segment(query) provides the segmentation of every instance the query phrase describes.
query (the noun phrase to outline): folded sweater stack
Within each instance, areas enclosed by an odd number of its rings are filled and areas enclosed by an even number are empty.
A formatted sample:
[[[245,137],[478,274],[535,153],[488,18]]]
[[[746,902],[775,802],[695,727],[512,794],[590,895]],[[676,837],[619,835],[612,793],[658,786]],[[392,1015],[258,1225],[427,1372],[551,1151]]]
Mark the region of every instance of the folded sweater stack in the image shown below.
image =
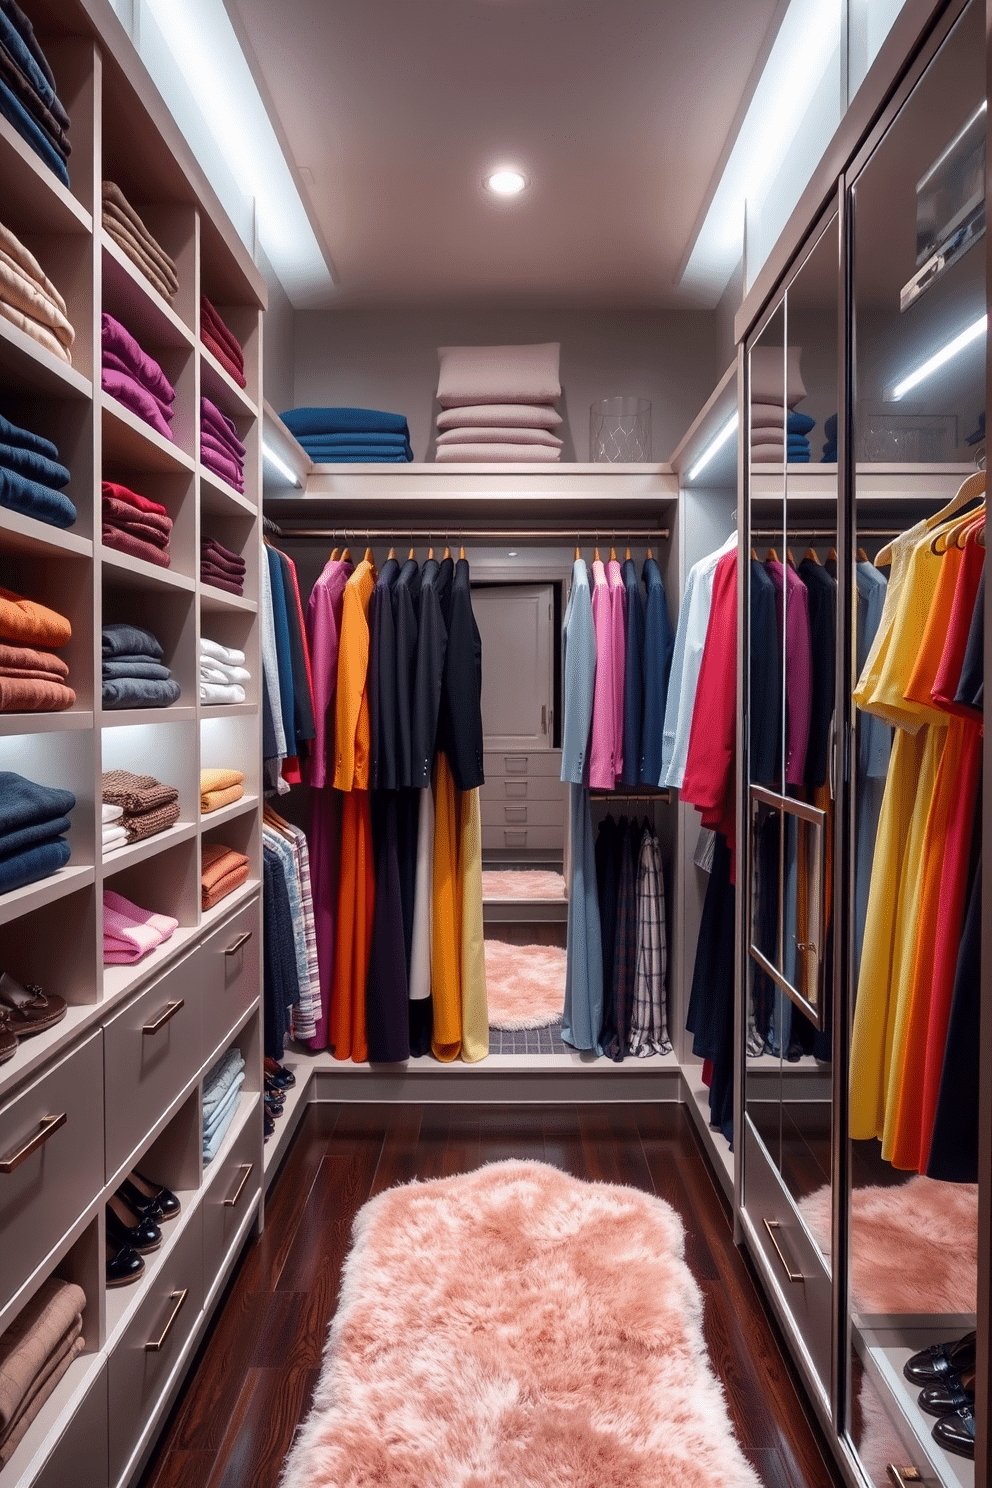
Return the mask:
[[[104,230],[164,299],[171,302],[179,292],[179,280],[175,263],[149,231],[145,223],[113,181],[103,181],[102,186],[102,222]]]
[[[128,840],[127,831],[123,824],[123,807],[103,803],[102,808],[102,849],[104,854],[126,845]]]
[[[63,491],[70,478],[70,471],[59,462],[59,452],[54,443],[0,416],[0,505],[40,521],[62,528],[69,528],[77,519],[76,507]]]
[[[240,1089],[245,1080],[246,1063],[239,1048],[233,1045],[204,1078],[203,1093],[203,1162],[211,1161],[219,1148],[237,1110]]]
[[[59,291],[45,274],[35,257],[8,228],[0,223],[0,315],[28,334],[45,349],[64,363],[71,363],[71,350],[75,337],[74,329],[69,320],[66,303]]]
[[[21,137],[49,167],[65,187],[70,186],[66,165],[71,149],[67,134],[70,124],[69,116],[57,95],[54,74],[36,38],[30,21],[14,0],[4,0],[0,7],[0,111]]]
[[[178,926],[178,919],[143,909],[116,892],[106,889],[103,892],[103,964],[131,964],[140,960],[170,937]]]
[[[244,703],[246,699],[244,683],[250,680],[250,673],[244,665],[246,659],[244,651],[226,647],[201,635],[200,646],[200,702],[206,705],[220,705]]]
[[[246,566],[245,560],[237,553],[226,548],[214,539],[205,536],[201,540],[201,581],[239,596],[243,595],[244,581]]]
[[[75,693],[68,684],[69,668],[49,647],[63,647],[71,637],[71,625],[67,618],[41,604],[0,588],[0,713],[63,711],[75,705]]]
[[[82,1321],[87,1299],[81,1287],[53,1276],[46,1280],[0,1337],[0,1468],[7,1464],[31,1424],[74,1360],[83,1350]]]
[[[201,463],[240,493],[244,494],[244,463],[246,448],[239,438],[235,424],[208,397],[201,397]]]
[[[161,567],[170,567],[170,537],[173,524],[164,506],[117,483],[103,481],[102,486],[102,543],[133,558],[137,557]]]
[[[201,794],[200,801],[201,814],[206,814],[233,803],[243,797],[245,775],[241,772],[233,769],[221,768],[209,768],[201,770],[200,787]]]
[[[838,457],[837,446],[838,435],[837,430],[838,419],[836,413],[827,418],[824,423],[824,431],[825,439],[822,450],[822,463],[835,463]]]
[[[163,647],[154,635],[143,628],[125,623],[111,623],[102,628],[102,701],[104,709],[115,710],[138,708],[167,707],[179,699],[181,691],[163,660]]]
[[[112,316],[104,312],[101,317],[102,361],[102,390],[121,403],[163,437],[173,442],[174,438],[170,425],[174,414],[175,391],[158,362],[146,353],[127,329]]]
[[[250,860],[244,854],[218,843],[204,843],[202,848],[201,867],[201,897],[203,910],[211,908],[243,884],[249,876]]]
[[[75,808],[76,798],[71,791],[39,784],[10,771],[0,771],[0,893],[6,893],[54,874],[69,862],[70,847],[63,834],[71,828],[69,813]]]
[[[103,773],[102,778],[102,799],[104,806],[120,807],[122,815],[111,825],[118,831],[123,829],[127,843],[144,839],[170,828],[179,819],[179,797],[177,788],[162,783],[151,775],[140,775],[122,769]]]
[[[206,296],[201,296],[201,316],[200,335],[202,343],[237,384],[243,389],[247,386],[244,368],[244,356],[242,347]]]
[[[554,405],[561,393],[559,374],[560,343],[515,346],[439,347],[440,366],[437,399],[443,411],[437,418],[436,462],[509,462],[559,462],[562,440],[552,432],[563,420]]]
[[[285,411],[280,417],[315,463],[406,463],[413,459],[407,419],[401,415],[379,410],[345,407],[303,407]]]
[[[808,432],[816,422],[802,414],[795,415],[790,411],[807,395],[800,368],[801,347],[789,347],[787,352],[777,346],[759,346],[750,355],[751,403],[751,459],[753,463],[801,462],[809,459]]]

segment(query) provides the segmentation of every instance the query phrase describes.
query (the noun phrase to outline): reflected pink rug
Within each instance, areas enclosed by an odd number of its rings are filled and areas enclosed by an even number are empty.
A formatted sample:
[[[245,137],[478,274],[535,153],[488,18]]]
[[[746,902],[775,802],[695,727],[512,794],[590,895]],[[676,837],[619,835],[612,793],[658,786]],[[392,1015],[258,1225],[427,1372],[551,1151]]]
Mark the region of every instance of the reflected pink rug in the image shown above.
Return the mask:
[[[496,1029],[515,1030],[545,1027],[561,1022],[563,1014],[566,973],[566,952],[564,948],[536,944],[516,945],[486,937],[484,942],[489,1026]]]
[[[506,1161],[458,1177],[394,1187],[367,1203],[355,1218],[351,1250],[310,1416],[298,1434],[284,1468],[282,1488],[666,1488],[761,1488],[734,1437],[720,1385],[711,1371],[702,1335],[702,1296],[683,1259],[683,1225],[667,1202],[631,1188],[579,1181],[544,1163]]]
[[[563,900],[565,896],[564,878],[561,873],[538,870],[487,870],[483,870],[483,900],[505,899],[546,900]]]

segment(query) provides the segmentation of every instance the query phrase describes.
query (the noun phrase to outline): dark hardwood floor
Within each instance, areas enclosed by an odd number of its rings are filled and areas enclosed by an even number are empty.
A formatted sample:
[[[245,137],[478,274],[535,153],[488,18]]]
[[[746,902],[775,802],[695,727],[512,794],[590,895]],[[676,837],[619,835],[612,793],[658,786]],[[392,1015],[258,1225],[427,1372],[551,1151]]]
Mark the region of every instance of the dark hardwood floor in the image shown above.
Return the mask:
[[[831,1488],[840,1483],[764,1310],[749,1264],[733,1244],[730,1218],[684,1108],[649,1104],[521,1107],[339,1104],[309,1107],[268,1200],[264,1234],[249,1245],[144,1476],[143,1488],[274,1488],[295,1427],[308,1411],[355,1212],[368,1198],[399,1182],[458,1174],[490,1161],[511,1157],[542,1159],[582,1178],[624,1183],[655,1193],[676,1207],[686,1226],[686,1258],[704,1294],[706,1339],[714,1368],[723,1382],[737,1436],[767,1488]]]

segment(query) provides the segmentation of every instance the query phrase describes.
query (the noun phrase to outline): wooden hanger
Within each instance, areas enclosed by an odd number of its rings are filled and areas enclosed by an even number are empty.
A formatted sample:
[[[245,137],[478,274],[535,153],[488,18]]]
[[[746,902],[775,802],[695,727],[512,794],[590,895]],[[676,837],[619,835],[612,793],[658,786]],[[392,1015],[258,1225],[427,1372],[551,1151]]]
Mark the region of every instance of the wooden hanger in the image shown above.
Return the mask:
[[[574,556],[575,560],[581,560],[581,551],[578,545],[575,547]]]
[[[752,560],[756,561],[760,561],[756,549],[752,546],[750,555]]]
[[[387,561],[396,559],[396,555],[395,548],[391,546],[388,551],[387,557]]]
[[[444,550],[443,557],[442,561],[450,558],[450,548],[446,543]]]
[[[414,547],[411,546],[408,556],[408,561],[415,561],[416,556]]]
[[[649,545],[646,551],[646,559],[653,559],[652,549]]]
[[[597,545],[594,549],[594,562],[600,561],[600,553]]]
[[[430,546],[428,550],[428,555],[427,553],[428,560],[432,560],[434,556],[433,546]]]
[[[364,560],[370,564],[374,564],[372,548],[367,546],[364,555]]]
[[[346,546],[342,551],[340,556],[341,562],[352,562],[350,548]]]
[[[964,480],[953,497],[944,507],[927,519],[926,526],[927,531],[932,531],[960,512],[964,507],[985,494],[986,486],[986,474],[983,469],[972,473]],[[878,567],[892,564],[892,545],[887,543],[876,555],[875,562]]]
[[[464,546],[460,546],[459,551],[459,560],[464,562],[465,558],[465,551]]]
[[[786,555],[787,563],[794,571],[797,566],[791,548],[787,548]]]
[[[804,561],[808,560],[820,566],[820,561],[817,554],[812,546],[809,546],[804,556]]]
[[[269,803],[265,802],[263,809],[263,821],[287,840],[293,842],[294,838],[289,825],[272,807]]]
[[[830,562],[837,563],[837,555],[836,548],[831,547],[827,556],[827,561]]]
[[[338,547],[334,547],[331,552],[330,557],[328,561],[331,562],[336,561],[338,558],[339,551]]]
[[[778,554],[774,547],[769,547],[766,554],[765,562],[779,562]]]
[[[610,553],[610,561],[616,561],[616,551],[614,546],[611,546]]]
[[[631,560],[631,550],[628,545],[625,550],[625,560]]]

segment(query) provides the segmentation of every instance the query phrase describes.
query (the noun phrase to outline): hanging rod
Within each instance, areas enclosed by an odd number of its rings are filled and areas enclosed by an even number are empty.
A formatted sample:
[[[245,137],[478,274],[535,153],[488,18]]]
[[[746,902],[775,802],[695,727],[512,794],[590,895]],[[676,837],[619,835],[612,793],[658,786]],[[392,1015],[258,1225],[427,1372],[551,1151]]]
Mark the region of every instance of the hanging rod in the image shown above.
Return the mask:
[[[614,791],[598,790],[590,790],[590,799],[596,801],[617,801],[618,803],[630,801],[658,802],[664,804],[671,802],[671,791],[667,789],[638,792],[619,789]]]
[[[440,522],[430,527],[415,527],[398,523],[388,527],[342,526],[314,528],[282,528],[281,535],[286,539],[298,537],[327,539],[344,538],[389,539],[395,537],[407,537],[424,541],[457,535],[470,540],[485,539],[500,541],[508,539],[544,539],[572,542],[578,540],[602,542],[610,537],[665,541],[670,537],[670,528],[649,528],[604,524],[594,528],[581,526],[549,529],[537,528],[525,529],[513,527],[482,529],[455,523]]]
[[[806,529],[779,528],[752,528],[749,535],[753,538],[776,538],[785,542],[801,538],[837,539],[837,528],[823,529],[810,528]],[[898,535],[904,531],[905,527],[890,527],[886,528],[856,528],[855,535],[859,538],[890,538]]]

